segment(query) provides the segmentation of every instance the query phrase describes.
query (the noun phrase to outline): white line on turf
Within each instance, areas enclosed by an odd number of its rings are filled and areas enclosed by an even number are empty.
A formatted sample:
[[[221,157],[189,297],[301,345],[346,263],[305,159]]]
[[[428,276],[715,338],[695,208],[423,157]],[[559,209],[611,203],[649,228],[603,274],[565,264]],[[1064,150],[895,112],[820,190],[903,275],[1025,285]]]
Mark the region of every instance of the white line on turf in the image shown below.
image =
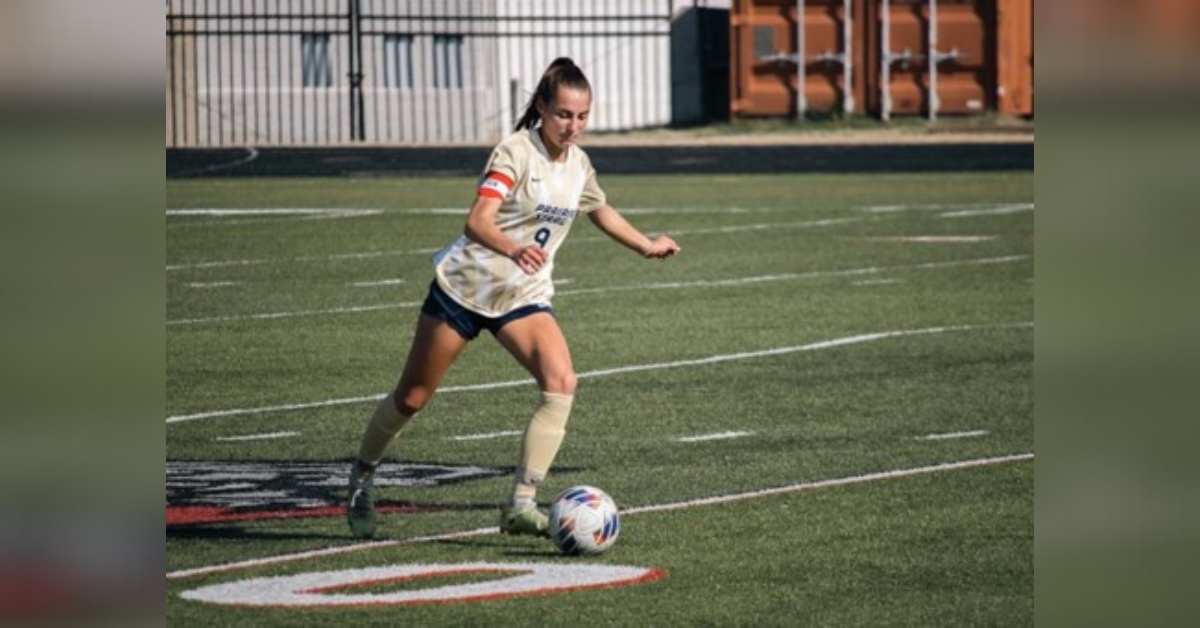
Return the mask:
[[[229,287],[239,285],[240,282],[230,281],[216,281],[212,282],[194,282],[186,283],[185,286],[191,288],[210,288]]]
[[[321,220],[350,218],[379,215],[383,210],[376,209],[331,209],[309,208],[261,208],[259,209],[189,209],[167,210],[167,217],[209,216],[216,219],[212,220],[171,221],[166,224],[167,229],[172,229],[214,226],[220,227],[267,223],[276,223],[286,220]],[[247,216],[253,218],[238,218]]]
[[[937,440],[945,440],[976,437],[983,436],[989,433],[987,430],[974,430],[961,432],[934,434],[930,434],[916,438],[916,440],[930,441]]]
[[[166,266],[167,272],[218,267],[257,265],[298,262],[312,262],[334,260],[363,259],[386,256],[395,256],[415,254],[431,254],[437,252],[438,248],[423,248],[405,251],[388,251],[342,254],[326,256],[311,256],[288,258],[270,258],[235,260],[222,260],[171,265]],[[804,228],[825,226],[861,220],[857,218],[849,218],[785,223],[767,223],[686,230],[671,231],[671,235],[695,235],[763,230],[781,228]],[[610,241],[605,236],[571,238],[572,242],[593,242]],[[409,213],[444,213],[457,210],[408,210]]]
[[[945,268],[963,266],[1009,263],[1030,259],[1029,255],[1010,256],[882,267],[869,267],[827,271],[814,271],[803,273],[791,273],[723,279],[637,284],[557,291],[557,296],[568,296],[617,292],[735,286],[768,282],[799,280],[826,277],[863,275],[883,272]],[[399,303],[357,307],[344,307],[314,310],[238,315],[172,320],[167,321],[167,326],[234,322],[362,312],[386,309],[408,308],[420,306],[419,302]]]
[[[735,494],[702,498],[681,502],[628,508],[621,511],[623,515],[632,515],[653,512],[669,511],[708,505],[720,504],[775,495],[897,478],[1013,462],[1034,459],[1034,452],[940,464],[913,468],[893,470],[784,486]]]
[[[971,209],[948,212],[938,214],[939,217],[948,218],[968,217],[988,215],[999,215],[1016,213],[1028,211],[1034,211],[1034,203],[1023,203],[985,209]]]
[[[739,431],[729,431],[726,432],[707,434],[676,438],[675,441],[683,443],[691,443],[707,441],[733,439],[753,435],[753,432]]]
[[[624,366],[577,373],[579,379],[611,376],[629,373],[707,365],[812,351],[864,343],[891,338],[987,329],[1022,328],[1031,328],[1034,324],[1030,322],[1019,323],[984,325],[964,325],[890,331],[857,335],[800,345],[666,362]],[[303,403],[249,408],[240,408],[170,416],[165,419],[168,424],[212,418],[292,411],[363,403],[380,399],[382,394],[370,395]],[[487,390],[523,386],[534,383],[533,378],[445,387],[438,389],[440,394],[456,392]]]
[[[523,435],[521,431],[512,430],[510,431],[503,431],[488,433],[474,434],[448,437],[448,440],[459,441],[465,441],[484,440]]]
[[[334,308],[322,310],[281,312],[188,319],[182,319],[167,321],[167,326],[180,325],[189,325],[256,320],[270,320],[310,316],[320,314],[358,313],[381,310],[417,307],[421,305],[421,302],[400,302],[402,303],[381,304],[377,305]]]
[[[780,207],[740,208],[726,208],[722,207],[712,208],[651,208],[623,207],[618,209],[622,214],[633,215],[670,214],[685,214],[689,215],[704,214],[736,214],[782,212],[789,212],[792,208]],[[468,208],[416,208],[412,209],[391,210],[401,213],[410,214],[457,215],[468,215]]]
[[[295,437],[300,435],[300,432],[288,431],[283,432],[277,432],[246,435],[222,437],[217,437],[213,440],[220,442],[235,442],[259,440],[268,440]]]
[[[690,229],[683,229],[669,230],[669,234],[674,237],[696,235],[736,233],[746,231],[758,231],[784,229],[799,229],[830,226],[863,221],[863,219],[853,217],[795,222],[771,223],[762,223]],[[611,241],[605,236],[572,238],[571,242],[598,242]]]
[[[289,258],[264,258],[258,259],[224,260],[172,265],[166,266],[166,272],[172,272],[184,270],[240,266],[261,265],[278,263],[317,262],[345,260],[366,259],[385,257],[413,255],[425,255],[434,253],[439,249],[433,248],[423,248],[419,249],[392,251],[379,251],[321,256],[305,256]]]
[[[895,242],[918,243],[936,244],[943,243],[976,243],[994,240],[997,237],[993,235],[932,235],[928,236],[892,236],[870,237],[862,238],[867,241],[880,242]]]
[[[852,286],[862,286],[885,285],[902,283],[901,279],[891,279],[864,280],[852,282]]]
[[[396,210],[400,213],[415,215],[461,215],[466,216],[469,212],[469,208],[464,207],[460,208],[416,208]]]
[[[767,489],[709,497],[672,503],[649,505],[622,509],[622,515],[629,516],[647,513],[670,511],[833,487],[1010,463],[1034,459],[1034,452],[953,462],[793,484]],[[265,566],[365,550],[430,542],[446,541],[498,533],[497,526],[470,530],[402,539],[382,540],[248,560],[166,572],[166,580],[174,580],[196,576]]]
[[[166,216],[198,216],[221,217],[232,216],[236,217],[247,216],[284,216],[307,215],[355,215],[378,214],[384,211],[379,209],[323,208],[209,208],[205,209],[166,209]]]
[[[862,275],[896,271],[944,268],[962,266],[1010,263],[1029,259],[1030,255],[1017,255],[1001,257],[881,267],[868,267],[827,271],[817,271],[733,278],[718,280],[701,280],[685,282],[669,282],[568,290],[558,292],[557,296],[629,291],[659,290],[702,287],[717,287],[827,277]]]
[[[767,207],[751,208],[729,207],[699,208],[631,208],[623,207],[619,209],[620,213],[628,215],[651,215],[658,214],[675,215],[684,214],[688,215],[709,214],[737,214],[787,212],[793,209],[785,207]]]
[[[405,283],[405,279],[396,278],[388,279],[372,281],[351,282],[346,285],[354,287],[376,287],[401,285]]]
[[[874,214],[886,214],[910,211],[960,211],[971,212],[978,211],[989,212],[1003,208],[1019,207],[1032,209],[1033,203],[1013,202],[1007,203],[967,203],[947,204],[943,203],[915,204],[878,205],[855,208],[856,210]]]
[[[857,208],[861,211],[878,214],[887,213],[895,213],[917,208],[921,206],[907,205],[880,205],[876,206],[869,206]]]
[[[861,218],[838,218],[809,221],[778,223],[764,223],[741,225],[733,225],[718,227],[674,230],[669,233],[673,235],[690,235],[739,232],[744,231],[755,231],[779,229],[821,227],[852,223],[861,221]]]

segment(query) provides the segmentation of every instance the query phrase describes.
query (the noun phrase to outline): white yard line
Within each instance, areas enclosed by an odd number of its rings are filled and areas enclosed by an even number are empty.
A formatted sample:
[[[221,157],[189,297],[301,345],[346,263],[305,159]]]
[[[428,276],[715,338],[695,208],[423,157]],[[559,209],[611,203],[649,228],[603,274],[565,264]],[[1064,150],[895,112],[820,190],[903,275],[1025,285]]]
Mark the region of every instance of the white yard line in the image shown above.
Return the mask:
[[[934,434],[930,434],[916,438],[916,440],[930,441],[941,440],[946,440],[977,437],[983,436],[989,433],[987,430],[974,430],[961,432]]]
[[[702,280],[683,282],[667,282],[560,291],[557,296],[629,291],[659,290],[704,287],[718,287],[828,277],[863,275],[897,271],[955,267],[961,266],[999,264],[1021,261],[1032,258],[1028,255],[1009,256],[955,261],[881,267],[868,267],[826,271],[814,271],[802,273],[791,273],[733,278],[718,280]]]
[[[699,435],[676,438],[675,441],[683,443],[691,443],[718,440],[724,440],[750,436],[754,434],[753,432],[739,431],[731,431],[725,432]]]
[[[905,270],[917,270],[1008,263],[1030,259],[1029,255],[1012,256],[882,267],[871,267],[826,271],[815,271],[803,273],[791,273],[712,280],[701,280],[682,282],[649,283],[558,291],[555,296],[568,296],[617,292],[735,286],[769,282],[787,281],[826,277],[862,275]],[[313,310],[224,316],[200,318],[168,320],[167,326],[189,325],[289,318],[333,314],[353,313],[379,310],[418,307],[420,302],[401,303],[356,307],[344,307]]]
[[[809,221],[778,223],[764,223],[741,225],[734,225],[718,227],[691,229],[671,230],[667,232],[673,235],[691,235],[732,233],[746,231],[756,231],[782,229],[799,229],[832,226],[860,222],[862,218],[840,218]]]
[[[793,222],[773,223],[761,223],[690,229],[671,229],[664,231],[673,237],[697,235],[737,233],[737,232],[816,228],[858,222],[864,218],[852,217]],[[571,242],[601,242],[612,241],[606,236],[594,236],[590,237],[571,238]]]
[[[244,208],[240,209],[220,208],[210,208],[206,209],[166,209],[166,216],[199,216],[220,217],[233,216],[237,217],[252,216],[283,216],[306,215],[347,215],[374,214],[383,213],[382,209],[319,208]]]
[[[321,314],[357,313],[381,310],[419,307],[422,302],[403,302],[397,303],[368,306],[345,307],[320,310],[282,312],[189,319],[182,319],[167,321],[167,326],[203,324],[257,320],[269,320],[311,316]]]
[[[166,228],[171,229],[216,226],[220,227],[267,223],[276,223],[282,220],[317,220],[351,218],[377,215],[383,213],[383,209],[317,208],[250,208],[246,209],[166,209],[166,217],[188,217],[203,216],[215,218],[215,220],[195,221],[182,221],[168,222]]]
[[[798,208],[778,207],[768,207],[748,208],[734,207],[728,208],[724,207],[718,208],[630,208],[622,207],[617,210],[624,215],[654,215],[658,214],[673,215],[731,214],[766,213],[787,212]]]
[[[1033,328],[1033,322],[989,325],[966,325],[935,327],[911,330],[898,330],[857,335],[800,345],[666,362],[624,366],[578,373],[577,378],[582,379],[611,376],[629,373],[691,367],[813,351],[892,338],[986,329],[1021,328]],[[239,408],[170,416],[165,419],[168,424],[212,418],[283,412],[363,403],[380,399],[384,394],[371,395],[303,403],[249,408]],[[522,379],[457,386],[449,386],[438,389],[440,394],[455,392],[486,390],[523,386],[534,383],[533,379]]]
[[[1032,209],[1033,203],[1011,202],[1007,203],[953,203],[949,204],[943,203],[883,205],[875,205],[855,208],[856,210],[874,214],[885,214],[912,211],[991,211],[996,209],[1027,205]]]
[[[218,442],[236,442],[262,440],[269,440],[294,437],[300,435],[300,432],[289,431],[277,432],[237,436],[217,437],[214,440]]]
[[[627,508],[620,512],[624,515],[630,515],[654,512],[670,511],[709,505],[721,504],[775,495],[825,488],[871,482],[883,480],[1007,463],[1034,459],[1034,452],[954,462],[913,468],[893,470],[784,486],[741,493],[703,498],[683,502]]]
[[[930,244],[947,243],[974,243],[990,241],[997,238],[993,235],[930,235],[928,236],[888,236],[870,237],[862,238],[867,241],[880,242],[932,243]]]
[[[365,281],[348,283],[347,285],[353,287],[370,287],[393,286],[401,285],[406,283],[404,279],[396,278],[388,279],[372,281]]]
[[[210,288],[229,287],[239,285],[241,282],[229,281],[215,281],[211,282],[194,282],[186,283],[185,286],[191,288]]]
[[[912,468],[898,469],[839,478],[798,483],[767,489],[709,497],[679,502],[632,507],[621,510],[623,516],[678,510],[812,490],[996,465],[1030,460],[1034,460],[1034,452],[960,461]],[[499,533],[497,526],[404,539],[395,539],[351,544],[329,548],[173,571],[166,573],[166,580],[176,580],[196,576],[278,564],[366,550],[430,542],[445,541]]]
[[[224,260],[172,265],[166,266],[166,272],[172,272],[187,270],[240,266],[261,265],[278,263],[317,262],[362,259],[414,255],[431,255],[437,252],[437,248],[421,248],[408,250],[390,251],[378,251],[320,256],[305,256],[289,258],[272,258],[229,260]]]
[[[233,266],[259,265],[276,263],[311,262],[367,258],[416,254],[432,254],[437,252],[438,248],[423,248],[405,251],[388,251],[288,258],[273,258],[234,260],[223,260],[171,265],[166,266],[167,273],[185,270]],[[695,235],[790,228],[806,228],[827,226],[863,220],[860,218],[846,218],[811,221],[780,223],[765,223],[687,230],[670,231],[671,235]],[[591,242],[612,241],[605,236],[571,238],[571,242]],[[459,210],[439,209],[404,210],[408,213],[423,213],[440,214]],[[217,210],[167,210],[171,211],[219,211]],[[223,210],[227,211],[252,211],[250,210]],[[458,213],[466,213],[466,209]]]
[[[852,282],[851,285],[856,286],[863,286],[886,285],[902,283],[901,279],[891,279],[864,280]]]
[[[517,430],[503,431],[487,433],[465,435],[448,437],[447,440],[458,441],[464,441],[487,440],[506,437],[519,436],[524,432]]]
[[[1033,211],[1035,207],[1033,203],[1023,203],[985,209],[971,209],[939,213],[938,217],[949,218],[968,217],[990,215],[999,215]]]
[[[394,210],[399,213],[414,215],[459,215],[466,216],[469,212],[469,208],[464,207],[460,208],[417,208]]]

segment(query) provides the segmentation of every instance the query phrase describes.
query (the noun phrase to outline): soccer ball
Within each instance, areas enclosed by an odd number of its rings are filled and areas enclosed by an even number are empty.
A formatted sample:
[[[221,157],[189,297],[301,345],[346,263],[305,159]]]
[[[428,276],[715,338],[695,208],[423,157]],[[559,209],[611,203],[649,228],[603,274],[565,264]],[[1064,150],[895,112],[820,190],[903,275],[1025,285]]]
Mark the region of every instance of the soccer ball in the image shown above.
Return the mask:
[[[616,504],[608,494],[595,486],[581,485],[566,489],[557,497],[549,512],[551,539],[562,553],[569,555],[597,555],[603,553],[615,543],[620,531],[619,513]]]

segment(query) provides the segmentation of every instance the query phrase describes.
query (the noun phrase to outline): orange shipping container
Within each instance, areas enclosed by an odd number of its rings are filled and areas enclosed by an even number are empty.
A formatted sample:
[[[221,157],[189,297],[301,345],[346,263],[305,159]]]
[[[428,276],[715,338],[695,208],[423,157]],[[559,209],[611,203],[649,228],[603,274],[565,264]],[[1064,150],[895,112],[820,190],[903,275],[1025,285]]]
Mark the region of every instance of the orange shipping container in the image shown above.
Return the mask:
[[[865,21],[860,18],[866,0],[810,0],[803,3],[804,45],[804,66],[797,70],[798,3],[794,0],[740,0],[733,3],[730,16],[731,40],[731,113],[735,116],[795,116],[798,110],[813,112],[830,112],[838,110],[861,113],[865,93],[860,68],[863,63],[862,46],[856,44],[863,39]],[[802,79],[805,87],[802,93],[797,93],[797,85]],[[847,7],[852,18],[848,27],[846,20]],[[850,78],[848,91],[846,77],[848,73]]]
[[[1002,114],[1033,116],[1034,61],[1032,0],[998,0],[997,13],[997,110]]]
[[[797,116],[797,112],[822,113],[837,111],[859,114],[870,112],[885,118],[894,115],[976,114],[989,111],[1021,115],[1032,115],[1033,67],[1032,0],[753,0],[734,1],[731,13],[731,113],[735,116]],[[803,66],[797,67],[797,40],[803,40]],[[849,6],[850,24],[844,18]]]

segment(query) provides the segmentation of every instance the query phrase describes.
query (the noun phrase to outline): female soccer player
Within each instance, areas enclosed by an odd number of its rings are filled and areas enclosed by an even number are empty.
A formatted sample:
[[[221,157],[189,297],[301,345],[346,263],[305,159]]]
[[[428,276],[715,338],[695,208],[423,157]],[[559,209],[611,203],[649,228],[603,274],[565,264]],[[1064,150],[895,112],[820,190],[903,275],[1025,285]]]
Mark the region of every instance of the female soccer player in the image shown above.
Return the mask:
[[[374,471],[389,445],[433,396],[443,377],[469,341],[485,329],[535,378],[542,395],[524,434],[512,494],[501,508],[500,529],[508,534],[548,535],[548,517],[536,507],[535,496],[563,440],[576,386],[569,348],[551,307],[553,258],[577,215],[584,214],[605,234],[647,258],[665,259],[681,251],[675,241],[666,235],[651,239],[632,226],[607,203],[589,159],[577,144],[588,122],[592,98],[590,82],[570,58],[558,58],[546,69],[514,133],[495,148],[480,183],[462,235],[434,256],[435,277],[421,311],[410,352],[397,388],[380,402],[367,425],[349,483],[348,520],[352,533],[369,539],[376,529]]]

